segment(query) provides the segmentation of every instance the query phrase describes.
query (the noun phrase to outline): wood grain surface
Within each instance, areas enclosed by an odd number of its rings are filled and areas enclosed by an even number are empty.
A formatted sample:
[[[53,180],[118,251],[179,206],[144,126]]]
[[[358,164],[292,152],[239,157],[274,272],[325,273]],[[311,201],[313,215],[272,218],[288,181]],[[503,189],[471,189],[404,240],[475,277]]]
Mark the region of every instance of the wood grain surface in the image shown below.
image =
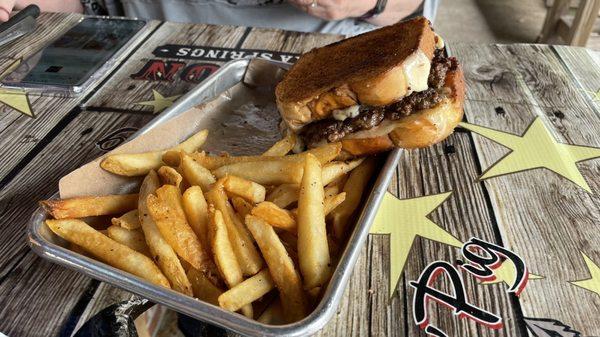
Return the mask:
[[[47,146],[42,149],[17,175],[0,190],[0,222],[3,234],[0,244],[0,315],[0,331],[10,336],[54,336],[64,332],[69,335],[90,302],[91,306],[99,296],[93,297],[99,283],[72,271],[52,264],[36,256],[28,247],[25,228],[27,220],[36,207],[39,200],[47,198],[56,192],[59,178],[85,163],[105,153],[96,146],[99,141],[116,130],[125,127],[140,127],[149,121],[152,116],[136,114],[104,113],[89,113],[81,112],[76,115]]]
[[[169,97],[183,94],[190,90],[196,83],[184,82],[178,75],[171,81],[147,81],[131,79],[131,75],[137,73],[149,60],[159,59],[151,53],[159,46],[169,44],[178,44],[202,46],[235,47],[245,32],[245,27],[202,25],[165,22],[158,29],[131,57],[111,78],[111,85],[105,86],[94,95],[85,105],[87,110],[116,111],[129,111],[153,114],[152,106],[136,105],[137,102],[153,100],[153,90],[157,91],[165,97]],[[163,61],[187,61],[173,58],[165,59],[159,58]]]
[[[170,97],[184,94],[198,83],[182,81],[181,75],[185,68],[197,63],[208,63],[222,65],[226,61],[205,61],[171,57],[157,57],[153,53],[157,47],[165,45],[184,45],[192,47],[219,47],[245,49],[263,49],[269,51],[274,51],[294,53],[301,53],[311,49],[340,39],[340,36],[319,34],[311,34],[295,32],[287,32],[271,29],[172,23],[166,21],[137,51],[119,70],[112,78],[113,85],[102,87],[85,105],[87,110],[96,111],[125,111],[143,113],[153,113],[153,107],[135,104],[144,101],[153,100],[153,89],[165,97]],[[132,75],[138,73],[150,60],[157,60],[165,62],[182,62],[186,64],[171,81],[148,81],[132,79]]]
[[[427,336],[414,323],[412,309],[413,289],[408,286],[409,281],[418,279],[419,275],[426,265],[437,260],[454,261],[460,257],[459,249],[421,238],[415,239],[402,277],[395,295],[390,299],[389,294],[389,235],[371,235],[361,258],[355,268],[347,294],[339,308],[339,313],[321,332],[320,336]],[[492,215],[488,211],[485,195],[480,185],[472,183],[478,174],[476,158],[468,134],[456,133],[447,140],[426,150],[406,151],[401,159],[389,191],[401,199],[405,199],[452,191],[452,195],[429,218],[461,241],[465,241],[474,236],[497,243],[494,232]],[[502,336],[522,336],[522,327],[517,319],[517,309],[507,296],[504,284],[477,286],[473,278],[466,278],[469,299],[481,307],[498,314],[506,321]],[[468,320],[456,320],[451,311],[441,306],[430,305],[436,313],[430,322],[453,336],[497,336],[499,332],[484,328]],[[449,285],[444,281],[438,289],[452,293]]]
[[[546,169],[536,169],[488,179],[483,182],[489,192],[497,223],[505,246],[521,255],[532,271],[546,277],[541,280],[531,281],[519,299],[524,317],[556,319],[572,327],[586,336],[600,335],[600,297],[596,294],[568,283],[591,277],[580,252],[583,252],[597,263],[600,259],[598,223],[600,216],[599,180],[600,160],[591,160],[577,165],[592,189],[592,194],[564,178]],[[516,134],[521,135],[535,118],[539,117],[558,142],[599,147],[600,141],[597,136],[598,115],[589,99],[573,81],[569,72],[551,48],[544,46],[522,45],[481,47],[479,54],[487,52],[488,57],[473,58],[472,45],[452,45],[453,53],[470,64],[467,73],[469,97],[485,95],[484,91],[505,94],[509,97],[527,97],[527,104],[515,104],[507,100],[482,101],[468,100],[465,112],[469,122]],[[480,136],[473,135],[481,168],[486,169],[507,153],[507,149]],[[484,84],[473,72],[486,67],[490,72],[503,73],[498,81]],[[506,64],[508,68],[496,68],[498,63]],[[591,63],[585,69],[592,71]]]
[[[298,32],[284,31],[276,29],[258,28],[251,28],[242,43],[240,47],[250,49],[263,49],[294,53],[302,53],[307,52],[314,48],[329,44],[339,40],[343,37],[339,35],[304,33]]]
[[[563,62],[568,73],[571,74],[574,80],[575,88],[580,90],[584,97],[587,96],[595,108],[596,112],[600,112],[600,72],[594,71],[590,71],[590,68],[599,68],[598,62],[600,59],[597,55],[598,53],[592,51],[584,48],[570,47],[557,45],[551,48],[557,54],[560,61]]]
[[[0,182],[16,167],[24,165],[29,159],[26,155],[37,152],[36,147],[43,146],[60,132],[74,115],[69,113],[81,103],[98,85],[104,81],[119,64],[124,59],[150,34],[158,22],[154,21],[149,23],[147,30],[128,44],[121,56],[107,71],[104,75],[93,80],[88,87],[76,96],[72,97],[46,92],[28,91],[27,94],[31,109],[35,116],[35,119],[25,115],[4,104],[0,103],[0,129],[2,133],[0,140],[0,148],[11,150],[0,152]],[[70,28],[80,19],[82,15],[68,14],[44,14],[40,16],[38,29],[23,39],[16,41],[3,48],[8,48],[14,44],[15,52],[6,51],[6,55],[17,55],[10,58],[29,56]],[[24,54],[23,50],[28,51],[29,54]],[[5,55],[1,50],[0,55]]]

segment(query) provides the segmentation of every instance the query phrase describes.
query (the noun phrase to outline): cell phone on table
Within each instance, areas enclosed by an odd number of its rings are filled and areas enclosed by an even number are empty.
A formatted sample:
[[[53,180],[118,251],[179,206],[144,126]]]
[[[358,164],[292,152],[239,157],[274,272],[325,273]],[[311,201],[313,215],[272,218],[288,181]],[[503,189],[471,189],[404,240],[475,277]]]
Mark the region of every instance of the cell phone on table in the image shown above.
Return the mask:
[[[93,79],[103,75],[117,59],[119,54],[127,43],[146,26],[146,21],[129,19],[116,19],[101,17],[89,17],[82,20],[60,37],[49,44],[40,51],[22,62],[17,68],[1,81],[4,86],[33,89],[38,89],[44,92],[63,92],[69,94],[77,94],[83,91]]]

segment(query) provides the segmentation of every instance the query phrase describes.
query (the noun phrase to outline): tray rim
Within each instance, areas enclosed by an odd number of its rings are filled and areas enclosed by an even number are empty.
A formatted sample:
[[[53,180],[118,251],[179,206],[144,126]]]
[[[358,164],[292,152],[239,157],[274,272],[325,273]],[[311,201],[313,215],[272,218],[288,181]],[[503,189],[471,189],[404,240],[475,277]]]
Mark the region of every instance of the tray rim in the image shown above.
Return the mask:
[[[267,325],[194,298],[154,284],[104,263],[79,254],[45,239],[40,231],[48,214],[39,206],[31,216],[27,228],[29,245],[34,252],[45,259],[144,297],[195,318],[244,335],[269,336],[300,336],[317,332],[327,324],[334,314],[338,307],[346,287],[380,204],[386,192],[403,150],[398,148],[389,152],[358,218],[354,229],[346,244],[321,301],[309,315],[300,321],[284,325]],[[197,103],[190,104],[197,94],[211,85],[229,71],[236,71],[235,68],[244,67],[244,72],[251,59],[229,61],[206,80],[195,87],[183,96],[180,101],[164,111],[135,133],[130,139],[135,138],[178,114],[176,108],[186,107],[184,111]],[[58,198],[57,191],[51,198]],[[281,66],[280,62],[271,62]]]

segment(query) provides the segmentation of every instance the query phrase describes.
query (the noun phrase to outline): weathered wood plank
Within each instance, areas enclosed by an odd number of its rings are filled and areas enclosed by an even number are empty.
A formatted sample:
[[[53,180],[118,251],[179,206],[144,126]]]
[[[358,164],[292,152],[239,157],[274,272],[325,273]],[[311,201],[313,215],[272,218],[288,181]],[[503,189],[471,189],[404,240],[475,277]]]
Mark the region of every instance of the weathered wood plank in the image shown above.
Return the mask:
[[[469,53],[465,55],[453,55],[458,57],[465,73],[470,74],[466,78],[466,98],[469,100],[477,100],[512,103],[527,103],[527,98],[515,95],[513,86],[516,74],[510,71],[510,64],[508,60],[500,57],[495,57],[495,55],[500,53],[499,47],[491,45],[481,49],[478,44],[477,46],[470,48]],[[452,50],[457,46],[462,49],[463,44],[453,44],[448,47]],[[485,59],[486,63],[478,62],[479,59]]]
[[[583,91],[583,96],[588,97],[590,101],[599,113],[600,111],[600,72],[593,70],[599,68],[598,60],[590,49],[575,47],[569,47],[558,45],[556,45],[551,47],[558,55],[560,59],[564,64],[569,72],[574,78],[579,87],[579,90]]]
[[[166,22],[147,40],[111,78],[110,85],[106,85],[93,96],[85,105],[90,110],[115,111],[132,111],[152,114],[154,111],[152,106],[135,104],[139,102],[153,100],[153,89],[165,97],[170,97],[184,94],[199,82],[183,80],[181,75],[185,68],[199,61],[177,58],[164,58],[156,57],[153,53],[157,47],[170,44],[202,47],[235,47],[242,37],[245,31],[245,27],[222,26],[191,24],[186,24]],[[166,69],[162,69],[161,74],[155,74],[152,81],[148,80],[133,79],[131,75],[139,73],[150,60],[157,60],[165,62]],[[168,62],[177,62],[182,63],[174,68],[170,68]],[[168,76],[170,70],[179,69],[172,77]],[[219,65],[225,62],[210,62]]]
[[[11,272],[1,277],[0,288],[0,314],[2,318],[0,322],[0,331],[9,336],[56,336],[71,315],[72,309],[76,307],[81,295],[88,293],[93,287],[92,281],[80,274],[64,268],[58,268],[53,264],[43,260],[30,251],[25,247],[25,239],[21,238],[20,244],[24,249],[19,249],[18,263]]]
[[[56,191],[58,179],[74,169],[100,155],[104,152],[95,144],[100,140],[120,129],[126,127],[137,128],[147,123],[152,116],[138,114],[98,113],[89,113],[81,112],[59,134],[0,191],[0,222],[3,234],[0,246],[0,300],[3,319],[0,322],[0,330],[12,336],[35,336],[40,330],[43,336],[54,336],[61,330],[64,323],[69,322],[71,311],[79,300],[91,280],[78,274],[49,263],[43,262],[32,253],[27,246],[25,224],[40,199],[48,197]],[[10,299],[17,294],[19,299]]]
[[[241,48],[256,49],[262,49],[294,53],[302,53],[307,52],[314,48],[318,47],[338,41],[343,38],[341,35],[305,33],[263,28],[252,28],[243,42]]]
[[[600,316],[599,296],[567,282],[586,279],[590,276],[580,252],[584,253],[597,263],[600,259],[599,241],[600,235],[596,229],[599,212],[600,199],[597,195],[589,193],[563,177],[544,169],[536,169],[492,178],[484,181],[490,196],[501,235],[506,246],[520,254],[528,264],[530,270],[547,278],[530,282],[520,301],[523,313],[527,317],[557,319],[585,335],[599,335],[600,326],[595,318]],[[513,74],[506,77],[514,80],[503,87],[511,86],[516,97],[526,97],[530,104],[502,104],[502,113],[498,113],[498,104],[495,100],[467,102],[466,113],[469,122],[516,134],[522,134],[535,118],[539,117],[557,141],[572,144],[600,146],[597,136],[598,116],[567,73],[549,47],[541,46],[478,46],[479,51],[487,49],[489,57],[473,58],[471,45],[453,45],[454,54],[473,63],[475,67],[496,67],[499,58],[509,65],[505,68],[493,71]],[[480,136],[473,135],[482,169],[487,169],[506,153],[507,149]],[[594,193],[598,193],[599,187],[596,178],[600,171],[600,163],[596,160],[577,165]],[[472,81],[477,81],[477,74],[468,71],[466,75]],[[482,85],[469,87],[470,91],[486,88]],[[594,66],[588,64],[587,71],[597,71]],[[495,90],[492,84],[491,93]]]
[[[0,148],[11,150],[0,152],[0,181],[27,156],[30,151],[41,142],[45,142],[44,139],[58,123],[86,97],[99,84],[118,66],[120,61],[124,58],[138,46],[159,22],[151,21],[145,33],[129,43],[121,57],[104,75],[97,79],[92,84],[76,97],[62,97],[55,94],[31,92],[27,94],[32,112],[35,114],[35,119],[25,115],[0,102]],[[56,23],[59,18],[64,17],[66,22],[75,23],[72,16],[68,15],[43,14],[39,16],[46,21],[45,25]],[[36,41],[29,41],[39,48],[43,46],[43,42],[47,43],[59,33],[47,31],[45,36],[36,36]],[[24,47],[19,39],[16,44],[32,54],[38,50],[32,46]],[[59,31],[61,33],[65,30],[66,23],[61,23],[56,26],[64,29]],[[54,20],[46,20],[48,15]],[[27,54],[20,53],[19,55],[28,56]],[[7,49],[7,53],[12,52]]]
[[[430,216],[431,220],[463,243],[473,236],[490,242],[499,243],[494,233],[494,223],[482,187],[474,182],[478,172],[474,150],[468,135],[464,133],[455,133],[445,141],[429,148],[416,151],[407,151],[398,167],[399,198],[404,199],[452,191],[450,197],[435,211]],[[457,319],[450,310],[439,305],[432,312],[431,323],[446,332],[451,336],[519,336],[520,332],[517,310],[510,301],[504,284],[488,285],[479,285],[473,277],[463,274],[463,278],[470,302],[503,318],[504,324],[502,330],[492,330],[465,319]],[[398,306],[397,312],[402,313],[403,309],[398,302],[408,303],[405,317],[395,316],[389,308],[384,313],[387,288],[384,284],[380,284],[373,290],[384,292],[380,296],[381,302],[372,304],[373,311],[371,316],[373,320],[387,318],[388,322],[387,331],[371,331],[375,335],[392,335],[404,321],[407,327],[406,336],[423,336],[427,335],[413,322],[412,299],[414,291],[407,283],[412,280],[417,280],[421,272],[429,263],[440,260],[452,263],[461,258],[459,249],[437,242],[421,238],[416,238],[406,265],[399,295],[402,300],[392,300],[391,305]],[[452,293],[449,282],[445,279],[440,286],[440,290]],[[383,260],[389,261],[389,253],[383,255]]]

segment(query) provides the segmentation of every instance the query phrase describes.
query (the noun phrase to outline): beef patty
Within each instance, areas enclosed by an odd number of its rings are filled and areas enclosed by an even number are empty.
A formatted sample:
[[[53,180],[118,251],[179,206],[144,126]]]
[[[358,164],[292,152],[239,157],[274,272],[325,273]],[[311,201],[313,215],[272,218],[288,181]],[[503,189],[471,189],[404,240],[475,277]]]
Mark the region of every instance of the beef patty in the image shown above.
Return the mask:
[[[417,111],[434,107],[441,102],[444,97],[442,89],[445,82],[446,75],[449,70],[455,70],[458,65],[458,61],[452,57],[446,57],[442,49],[437,49],[432,60],[430,73],[428,79],[428,89],[420,92],[415,92],[394,103],[384,106],[375,107],[371,106],[362,106],[360,107],[358,116],[340,121],[332,118],[316,121],[304,127],[301,136],[305,143],[309,147],[315,147],[324,140],[331,142],[339,141],[347,135],[356,132],[370,129],[380,124],[384,119],[395,120],[408,116]]]

